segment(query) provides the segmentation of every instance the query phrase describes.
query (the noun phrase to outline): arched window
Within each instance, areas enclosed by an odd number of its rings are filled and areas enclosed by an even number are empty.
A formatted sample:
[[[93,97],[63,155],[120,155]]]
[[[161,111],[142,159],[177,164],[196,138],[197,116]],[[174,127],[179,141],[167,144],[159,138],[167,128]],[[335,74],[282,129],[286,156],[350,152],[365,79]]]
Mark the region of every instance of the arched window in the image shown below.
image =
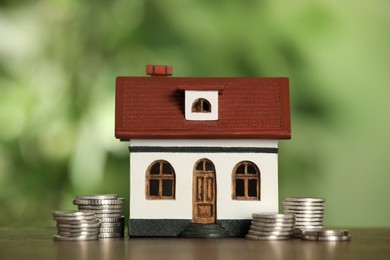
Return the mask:
[[[150,164],[146,172],[146,199],[175,199],[175,173],[173,168],[167,161],[161,160],[157,160]]]
[[[237,200],[260,200],[260,172],[257,166],[253,162],[247,161],[244,161],[237,163],[233,170],[232,177],[233,186],[232,199]]]
[[[192,112],[199,113],[211,113],[211,105],[209,101],[203,98],[198,98],[200,99],[195,100],[192,105]]]

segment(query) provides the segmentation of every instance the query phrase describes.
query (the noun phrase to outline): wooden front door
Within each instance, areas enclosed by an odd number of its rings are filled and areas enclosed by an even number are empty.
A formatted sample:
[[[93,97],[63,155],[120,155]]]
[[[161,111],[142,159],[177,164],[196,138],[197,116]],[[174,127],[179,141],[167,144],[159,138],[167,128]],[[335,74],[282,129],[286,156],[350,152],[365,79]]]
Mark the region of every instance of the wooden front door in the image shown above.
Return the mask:
[[[206,159],[201,159],[195,163],[193,174],[193,223],[200,223],[204,224],[215,223],[216,217],[216,185],[215,168],[213,164],[210,160]]]

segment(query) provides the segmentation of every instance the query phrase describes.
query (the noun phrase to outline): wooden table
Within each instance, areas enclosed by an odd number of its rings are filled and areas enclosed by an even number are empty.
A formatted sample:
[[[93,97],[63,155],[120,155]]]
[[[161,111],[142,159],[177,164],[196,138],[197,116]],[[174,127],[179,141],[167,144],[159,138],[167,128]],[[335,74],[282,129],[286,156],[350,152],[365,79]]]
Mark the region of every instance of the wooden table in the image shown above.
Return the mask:
[[[95,241],[71,242],[56,242],[51,238],[56,232],[56,228],[0,228],[0,260],[19,259],[64,259],[68,260],[83,259],[105,259],[109,260],[122,259],[150,259],[157,260],[168,259],[172,260],[195,259],[219,259],[223,260],[234,259],[264,259],[268,260],[287,259],[297,259],[301,260],[312,259],[318,260],[323,259],[366,259],[370,260],[379,259],[390,259],[390,229],[351,229],[352,242],[318,242],[297,240],[281,241],[251,241],[237,238],[219,239],[189,239],[167,238],[138,238],[110,239]]]

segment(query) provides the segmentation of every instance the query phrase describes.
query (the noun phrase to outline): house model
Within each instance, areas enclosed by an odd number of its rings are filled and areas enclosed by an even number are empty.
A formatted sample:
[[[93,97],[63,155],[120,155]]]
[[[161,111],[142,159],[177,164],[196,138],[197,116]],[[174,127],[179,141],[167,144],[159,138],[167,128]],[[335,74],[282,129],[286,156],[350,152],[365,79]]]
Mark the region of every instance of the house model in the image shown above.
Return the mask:
[[[291,138],[290,117],[289,86],[289,78],[206,78],[172,77],[172,67],[147,65],[146,69],[149,76],[143,77],[116,77],[115,136],[122,141],[129,141],[130,165],[130,191],[129,236],[190,236],[201,237],[203,233],[210,237],[227,236],[243,236],[248,232],[253,212],[278,212],[278,140]],[[207,230],[218,230],[215,234],[207,234]],[[194,233],[194,227],[201,228],[198,233]]]

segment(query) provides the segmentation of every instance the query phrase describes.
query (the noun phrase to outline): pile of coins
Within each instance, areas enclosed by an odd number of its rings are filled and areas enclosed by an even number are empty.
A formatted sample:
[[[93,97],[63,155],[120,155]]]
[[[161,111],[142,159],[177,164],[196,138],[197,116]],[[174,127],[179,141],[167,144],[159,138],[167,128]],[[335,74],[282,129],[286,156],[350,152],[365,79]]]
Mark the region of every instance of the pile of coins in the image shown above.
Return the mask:
[[[302,233],[302,237],[304,240],[321,241],[336,241],[334,242],[341,241],[350,241],[351,237],[348,230],[344,229],[333,229],[335,230],[327,229],[323,229],[319,230],[304,230]]]
[[[99,239],[100,222],[95,215],[94,211],[54,211],[53,216],[57,223],[58,234],[53,237],[55,241],[76,241],[91,240],[95,240]]]
[[[295,227],[293,237],[302,237],[303,233],[302,232],[306,230],[318,230],[323,229],[324,204],[325,200],[324,198],[307,198],[292,197],[283,199],[283,212],[286,213],[295,215]]]
[[[77,205],[79,210],[92,210],[101,223],[100,228],[99,238],[116,238],[124,236],[124,217],[122,214],[122,209],[124,201],[124,198],[120,198],[115,194],[110,194],[106,195],[83,195],[77,196],[73,203],[75,205]]]
[[[252,216],[252,222],[248,233],[245,238],[251,240],[285,240],[290,238],[295,226],[295,219],[294,214],[290,214],[288,213],[284,214],[272,213],[254,213]]]

